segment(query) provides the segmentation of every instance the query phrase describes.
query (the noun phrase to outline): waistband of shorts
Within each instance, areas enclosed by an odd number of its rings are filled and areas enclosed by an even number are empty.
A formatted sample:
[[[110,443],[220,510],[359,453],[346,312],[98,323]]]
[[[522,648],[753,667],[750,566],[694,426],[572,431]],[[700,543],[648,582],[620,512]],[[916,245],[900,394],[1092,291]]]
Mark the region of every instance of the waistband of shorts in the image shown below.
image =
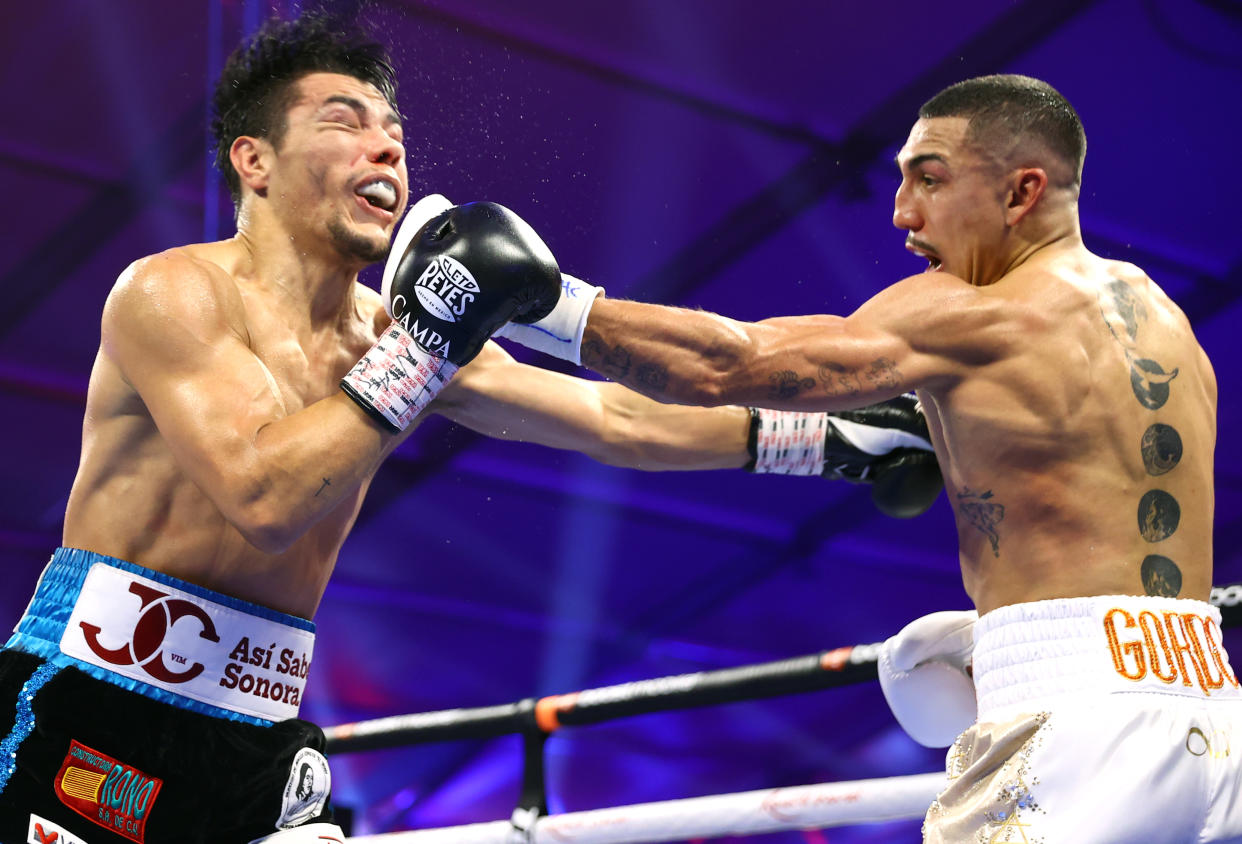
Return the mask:
[[[1017,706],[1028,709],[1062,696],[1088,694],[1153,693],[1209,700],[1242,698],[1239,685],[1222,644],[1219,609],[1201,601],[1156,597],[1117,595],[1037,601],[1006,606],[980,616],[974,631],[973,668],[980,720],[992,720],[996,711]]]
[[[215,717],[266,726],[297,714],[313,647],[315,625],[310,621],[214,591],[126,561],[87,550],[58,547],[38,580],[33,597],[4,648],[33,654],[62,667],[74,667],[89,675],[164,703]],[[99,618],[83,619],[83,613],[100,612],[100,602],[114,610]]]

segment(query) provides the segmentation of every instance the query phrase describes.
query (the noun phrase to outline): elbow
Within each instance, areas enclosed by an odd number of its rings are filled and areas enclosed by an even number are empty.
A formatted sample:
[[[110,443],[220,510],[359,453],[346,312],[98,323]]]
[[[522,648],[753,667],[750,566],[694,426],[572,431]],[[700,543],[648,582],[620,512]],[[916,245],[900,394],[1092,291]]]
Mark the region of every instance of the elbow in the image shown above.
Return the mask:
[[[267,554],[280,554],[285,552],[305,534],[308,526],[292,519],[289,509],[281,506],[267,497],[259,497],[237,507],[229,519],[233,526],[250,545]]]

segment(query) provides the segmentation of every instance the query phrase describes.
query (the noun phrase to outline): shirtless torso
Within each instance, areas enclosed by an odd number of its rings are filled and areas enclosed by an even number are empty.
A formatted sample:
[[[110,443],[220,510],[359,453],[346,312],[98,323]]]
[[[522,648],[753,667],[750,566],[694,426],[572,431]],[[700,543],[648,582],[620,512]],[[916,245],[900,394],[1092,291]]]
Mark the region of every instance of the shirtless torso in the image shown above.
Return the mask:
[[[1215,376],[1184,315],[1140,269],[1097,257],[1084,248],[1077,220],[1077,183],[1070,169],[1035,148],[1028,161],[1048,163],[1005,170],[968,141],[966,118],[942,117],[918,121],[898,158],[904,177],[896,198],[894,224],[908,232],[907,248],[930,259],[929,271],[889,285],[848,317],[805,315],[744,324],[712,314],[604,299],[593,308],[583,344],[583,362],[639,391],[667,400],[706,405],[734,402],[801,411],[839,411],[917,389],[927,414],[957,524],[964,585],[981,613],[1006,605],[1049,598],[1118,594],[1177,596],[1206,600],[1210,589],[1216,394]]]

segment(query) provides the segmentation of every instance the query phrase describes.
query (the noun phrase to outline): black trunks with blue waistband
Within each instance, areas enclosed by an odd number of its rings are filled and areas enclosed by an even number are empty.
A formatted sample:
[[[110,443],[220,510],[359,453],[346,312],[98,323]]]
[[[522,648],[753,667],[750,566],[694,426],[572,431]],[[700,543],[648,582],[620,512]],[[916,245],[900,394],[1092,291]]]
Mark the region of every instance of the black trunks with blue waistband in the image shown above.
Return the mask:
[[[306,681],[314,638],[312,622],[214,592],[132,563],[87,551],[61,548],[54,553],[12,638],[0,652],[0,841],[127,842],[158,844],[165,842],[248,842],[303,823],[331,821],[330,781],[321,729],[296,717]]]

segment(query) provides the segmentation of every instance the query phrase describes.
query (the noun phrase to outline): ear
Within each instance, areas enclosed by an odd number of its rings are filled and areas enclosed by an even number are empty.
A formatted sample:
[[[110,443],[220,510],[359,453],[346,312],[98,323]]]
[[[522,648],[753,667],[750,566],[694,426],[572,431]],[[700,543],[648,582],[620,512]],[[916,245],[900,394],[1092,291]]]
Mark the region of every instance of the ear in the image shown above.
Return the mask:
[[[233,142],[230,148],[230,160],[239,178],[241,184],[261,196],[266,195],[272,162],[273,147],[266,139],[249,136],[239,136]]]
[[[1022,168],[1013,172],[1007,197],[1005,213],[1007,226],[1015,226],[1033,210],[1044,193],[1048,185],[1048,178],[1045,170],[1041,168]]]

